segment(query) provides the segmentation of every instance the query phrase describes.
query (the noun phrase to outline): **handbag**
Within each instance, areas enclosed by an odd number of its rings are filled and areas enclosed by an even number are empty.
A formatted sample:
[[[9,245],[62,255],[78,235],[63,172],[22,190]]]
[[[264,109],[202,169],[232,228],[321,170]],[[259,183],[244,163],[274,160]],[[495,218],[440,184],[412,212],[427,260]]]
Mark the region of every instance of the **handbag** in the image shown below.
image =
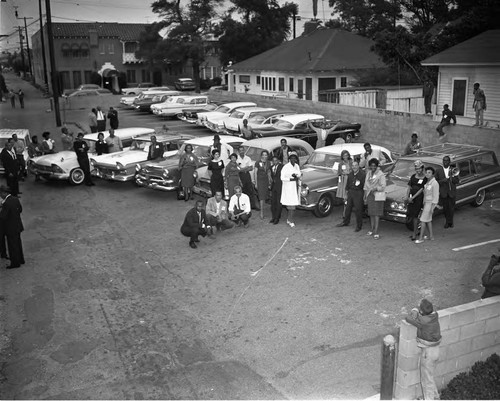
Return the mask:
[[[386,199],[386,195],[385,191],[375,191],[374,193],[374,197],[375,201],[385,201]]]

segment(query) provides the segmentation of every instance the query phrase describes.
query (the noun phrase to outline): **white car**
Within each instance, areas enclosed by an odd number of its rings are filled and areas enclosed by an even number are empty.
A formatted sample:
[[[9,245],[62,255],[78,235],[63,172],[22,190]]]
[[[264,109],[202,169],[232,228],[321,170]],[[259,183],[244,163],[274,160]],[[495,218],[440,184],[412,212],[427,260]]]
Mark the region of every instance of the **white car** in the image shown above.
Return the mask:
[[[214,119],[212,118],[227,116],[235,110],[239,108],[252,107],[257,107],[256,103],[250,102],[232,102],[230,103],[224,103],[217,107],[214,111],[201,113],[197,113],[197,120],[196,124],[204,127],[208,118]]]
[[[29,153],[28,155],[27,147],[31,140],[30,134],[28,129],[14,129],[2,128],[0,131],[0,149],[3,149],[8,140],[12,138],[12,135],[16,134],[19,141],[23,142],[25,148],[23,153],[24,159],[27,162],[29,158]],[[5,170],[0,159],[0,173],[3,177]]]
[[[72,185],[81,185],[84,181],[84,174],[78,163],[75,151],[65,150],[52,154],[48,154],[34,158],[29,161],[29,170],[46,179],[68,180]],[[121,139],[124,148],[130,147],[133,137],[143,134],[148,134],[150,135],[155,133],[154,129],[137,127],[131,128],[123,128],[115,130],[115,135]],[[84,136],[84,138],[89,144],[90,152],[95,152],[95,142],[97,142],[98,133],[92,133]],[[109,135],[109,131],[103,133],[106,139]]]
[[[268,108],[254,107],[248,108],[238,109],[234,111],[228,116],[218,121],[219,127],[222,122],[224,132],[229,135],[240,135],[240,129],[243,125],[243,120],[247,119],[247,120],[253,116],[263,112],[272,111],[277,111],[273,108]]]
[[[248,126],[254,129],[258,129],[270,126],[276,122],[279,119],[284,116],[289,115],[296,114],[296,111],[279,109],[277,110],[273,110],[265,112],[261,112],[253,115],[248,119]]]
[[[142,92],[150,89],[155,87],[156,86],[152,83],[141,83],[134,86],[122,89],[122,94],[125,95],[136,95]]]
[[[98,156],[91,156],[90,162],[93,169],[93,174],[100,178],[122,182],[134,180],[136,169],[148,160],[149,149],[151,145],[151,135],[145,134],[133,138],[132,144],[130,148],[119,152],[105,154]],[[185,141],[195,137],[191,135],[167,134],[156,134],[157,144],[163,144],[164,152],[161,159],[156,159],[159,161],[167,157],[175,155]]]
[[[138,94],[131,94],[121,97],[120,102],[122,104],[125,106],[132,106],[135,100],[137,99],[141,99],[146,95],[154,91],[161,92],[170,92],[171,90],[169,87],[165,86],[163,87],[153,87],[143,91]]]
[[[194,106],[199,105],[205,105],[209,103],[208,97],[203,95],[199,95],[197,96],[173,96],[168,98],[166,102],[155,104],[151,106],[151,111],[156,115],[162,117],[173,117],[178,115],[182,115],[183,109]]]

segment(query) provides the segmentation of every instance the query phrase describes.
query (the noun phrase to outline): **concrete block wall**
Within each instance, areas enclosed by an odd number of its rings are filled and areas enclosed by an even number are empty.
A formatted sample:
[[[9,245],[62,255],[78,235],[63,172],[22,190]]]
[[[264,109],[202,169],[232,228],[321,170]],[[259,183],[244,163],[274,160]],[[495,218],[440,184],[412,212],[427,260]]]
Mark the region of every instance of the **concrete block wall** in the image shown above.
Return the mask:
[[[438,388],[442,389],[458,374],[469,370],[475,362],[484,360],[494,353],[500,354],[500,296],[497,296],[442,310],[438,312],[442,336],[439,361],[436,367],[435,377]],[[420,375],[418,364],[419,352],[416,341],[416,328],[403,320],[400,330],[399,344],[396,365],[396,374],[394,394],[394,399],[415,399],[421,396]]]
[[[209,92],[210,99],[214,101],[252,101],[263,107],[285,108],[295,110],[301,113],[317,113],[332,119],[340,119],[353,122],[358,122],[362,125],[360,141],[365,141],[387,147],[392,151],[402,152],[410,139],[412,132],[417,131],[422,146],[434,145],[439,143],[436,128],[440,120],[439,116],[424,115],[386,110],[365,108],[328,103],[285,98],[275,98],[258,95],[213,90]],[[480,128],[458,124],[443,128],[448,135],[447,141],[458,143],[483,146],[495,150],[500,158],[500,129],[486,128]]]

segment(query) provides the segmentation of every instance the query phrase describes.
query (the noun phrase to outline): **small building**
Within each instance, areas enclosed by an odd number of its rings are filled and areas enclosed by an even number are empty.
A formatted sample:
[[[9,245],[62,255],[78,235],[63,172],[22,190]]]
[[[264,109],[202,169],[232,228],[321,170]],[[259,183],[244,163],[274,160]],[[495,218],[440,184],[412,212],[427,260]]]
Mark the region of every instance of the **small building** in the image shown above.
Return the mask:
[[[240,92],[264,95],[295,98],[318,101],[320,91],[349,87],[357,78],[359,73],[387,67],[371,49],[374,43],[372,40],[363,37],[340,29],[318,29],[308,34],[303,35],[260,54],[230,66],[228,85],[230,91]]]
[[[474,98],[473,93],[473,84],[478,81],[486,96],[487,109],[484,114],[485,123],[491,126],[497,127],[500,120],[500,30],[489,30],[422,61],[422,66],[439,66],[439,72],[437,90],[437,114],[440,115],[444,104],[448,104],[457,116],[457,122],[464,124],[472,124],[475,120],[475,113],[472,107]]]

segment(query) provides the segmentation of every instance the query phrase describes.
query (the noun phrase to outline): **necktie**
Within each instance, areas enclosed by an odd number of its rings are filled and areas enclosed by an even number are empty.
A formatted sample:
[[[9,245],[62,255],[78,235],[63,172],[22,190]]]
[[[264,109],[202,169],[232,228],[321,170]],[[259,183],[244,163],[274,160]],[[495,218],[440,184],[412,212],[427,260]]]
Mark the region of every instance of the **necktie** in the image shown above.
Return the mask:
[[[199,222],[201,225],[201,214],[202,213],[198,212]]]
[[[238,209],[241,210],[240,201],[240,197],[237,197],[237,201]]]

